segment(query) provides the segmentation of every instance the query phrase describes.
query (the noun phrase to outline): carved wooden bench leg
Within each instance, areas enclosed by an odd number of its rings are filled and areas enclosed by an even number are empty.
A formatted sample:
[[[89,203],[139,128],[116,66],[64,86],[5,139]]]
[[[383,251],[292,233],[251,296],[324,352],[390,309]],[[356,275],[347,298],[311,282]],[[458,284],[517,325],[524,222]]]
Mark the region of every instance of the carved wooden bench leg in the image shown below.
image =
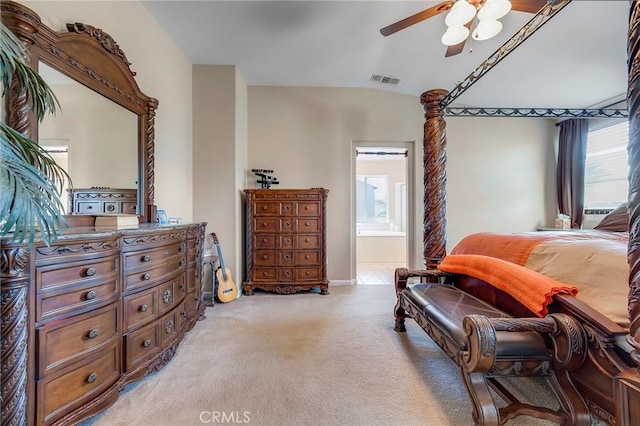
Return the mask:
[[[461,372],[468,392],[471,397],[473,405],[472,417],[475,424],[489,426],[496,426],[500,425],[500,414],[496,406],[484,373],[474,373],[466,372],[463,367]]]
[[[417,277],[421,279],[426,279],[432,282],[436,281],[446,274],[436,269],[420,270],[409,270],[405,268],[397,268],[395,271],[395,279],[394,277],[397,301],[394,308],[395,320],[395,325],[394,330],[398,332],[406,332],[405,320],[407,316],[405,310],[402,306],[401,301],[401,292],[406,288],[408,279],[413,277]]]

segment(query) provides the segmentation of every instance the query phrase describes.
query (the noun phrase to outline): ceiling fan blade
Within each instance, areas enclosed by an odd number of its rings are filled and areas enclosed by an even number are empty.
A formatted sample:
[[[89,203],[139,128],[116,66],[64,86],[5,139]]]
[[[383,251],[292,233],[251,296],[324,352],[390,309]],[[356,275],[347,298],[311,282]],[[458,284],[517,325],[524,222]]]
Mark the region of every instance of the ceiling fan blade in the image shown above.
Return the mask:
[[[434,16],[447,11],[453,6],[454,1],[444,1],[444,2],[415,14],[381,29],[380,32],[383,36],[387,36]]]
[[[463,50],[466,43],[466,40],[458,44],[450,46],[448,46],[444,57],[448,57],[456,55],[461,53]]]
[[[545,6],[548,2],[548,0],[511,0],[512,10],[532,13],[536,13]]]

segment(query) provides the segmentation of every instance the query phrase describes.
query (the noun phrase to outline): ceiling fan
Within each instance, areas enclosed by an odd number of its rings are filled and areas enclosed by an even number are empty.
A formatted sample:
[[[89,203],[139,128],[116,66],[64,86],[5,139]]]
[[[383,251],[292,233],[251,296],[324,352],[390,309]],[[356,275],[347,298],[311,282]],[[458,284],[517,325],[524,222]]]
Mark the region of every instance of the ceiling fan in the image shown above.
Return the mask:
[[[494,36],[501,30],[502,24],[497,20],[510,10],[532,13],[536,13],[551,0],[447,0],[385,27],[380,30],[382,36],[388,36],[427,19],[445,12],[449,12],[445,21],[448,27],[447,32],[443,35],[442,42],[448,46],[444,57],[456,55],[462,52],[472,26],[474,27],[471,37],[477,40],[485,40]]]

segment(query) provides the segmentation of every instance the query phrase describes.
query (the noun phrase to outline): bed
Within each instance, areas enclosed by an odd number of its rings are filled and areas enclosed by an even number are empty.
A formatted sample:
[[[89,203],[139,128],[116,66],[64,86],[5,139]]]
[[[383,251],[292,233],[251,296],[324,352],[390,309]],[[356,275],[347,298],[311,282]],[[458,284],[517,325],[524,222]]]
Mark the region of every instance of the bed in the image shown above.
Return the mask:
[[[640,424],[640,309],[640,125],[637,119],[640,101],[640,3],[630,2],[628,51],[629,65],[627,102],[630,120],[628,149],[630,169],[628,202],[625,208],[629,216],[622,233],[607,230],[585,231],[555,231],[522,233],[515,235],[482,233],[469,236],[454,248],[449,256],[483,256],[512,262],[577,287],[577,295],[559,294],[552,296],[544,312],[568,314],[579,323],[587,337],[588,351],[583,363],[569,375],[591,412],[609,424],[634,425]],[[405,280],[411,276],[427,276],[439,269],[455,287],[520,317],[539,316],[504,289],[497,288],[481,278],[441,265],[446,257],[446,125],[441,102],[449,93],[437,88],[424,93],[421,98],[425,111],[424,142],[424,247],[425,271],[395,271]]]

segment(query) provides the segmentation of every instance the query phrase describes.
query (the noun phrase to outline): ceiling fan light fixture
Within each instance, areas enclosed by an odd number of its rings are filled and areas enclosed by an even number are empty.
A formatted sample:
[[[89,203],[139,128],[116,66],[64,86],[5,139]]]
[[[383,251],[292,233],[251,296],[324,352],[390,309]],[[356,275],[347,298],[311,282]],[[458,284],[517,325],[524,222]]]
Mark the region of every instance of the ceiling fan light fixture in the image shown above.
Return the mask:
[[[447,46],[451,46],[456,45],[465,41],[469,34],[469,29],[462,25],[457,26],[450,26],[447,30],[443,35],[441,39],[442,43]]]
[[[501,22],[496,20],[481,20],[473,32],[472,37],[474,40],[481,41],[489,39],[495,36],[501,31],[503,26]]]
[[[478,20],[496,20],[504,16],[511,10],[512,6],[510,0],[487,0],[483,5],[478,12]]]
[[[465,0],[457,0],[450,10],[446,16],[445,20],[445,24],[449,27],[454,27],[463,26],[469,22],[475,17],[476,13],[476,8],[470,4]]]

